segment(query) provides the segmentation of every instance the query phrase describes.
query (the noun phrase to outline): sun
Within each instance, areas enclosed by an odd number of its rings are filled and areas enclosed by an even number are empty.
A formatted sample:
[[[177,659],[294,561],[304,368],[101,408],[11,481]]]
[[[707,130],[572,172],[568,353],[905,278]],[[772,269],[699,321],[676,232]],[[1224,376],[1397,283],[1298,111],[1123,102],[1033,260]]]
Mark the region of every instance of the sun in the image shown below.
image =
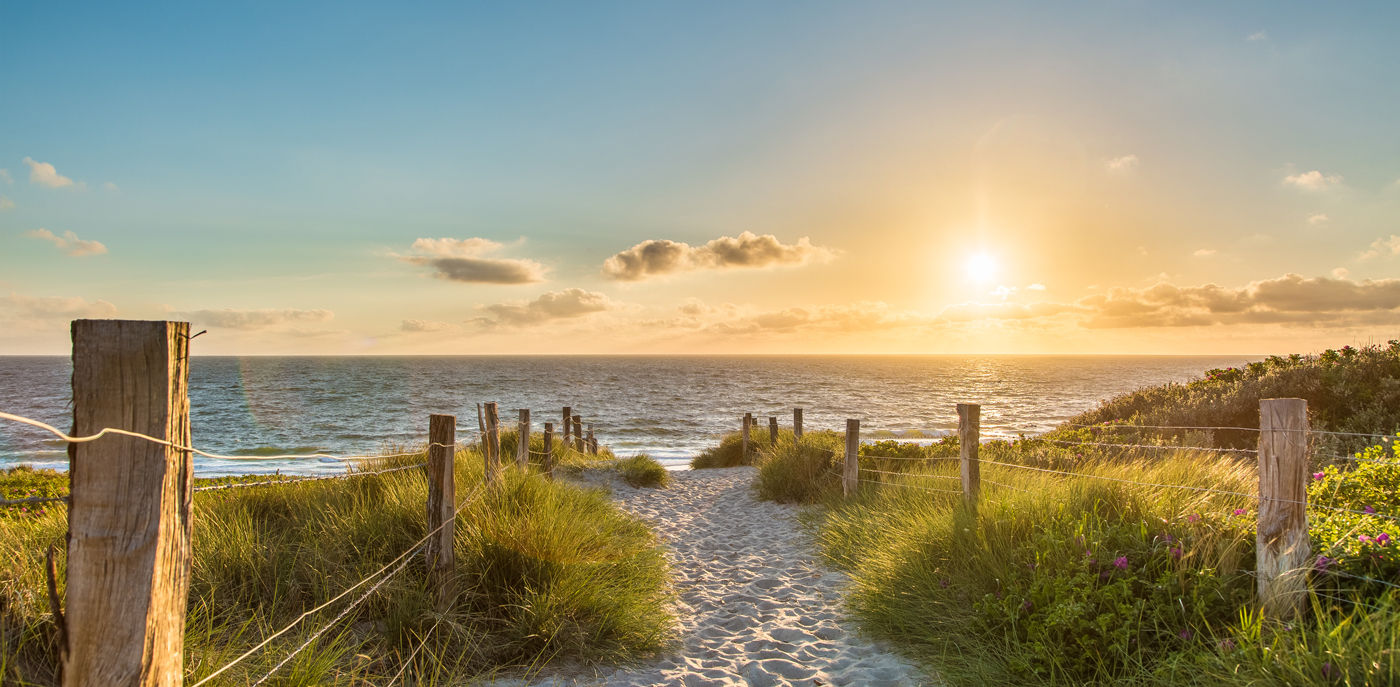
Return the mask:
[[[968,277],[978,284],[993,281],[998,271],[998,265],[993,257],[983,252],[970,256],[966,264],[966,270]]]

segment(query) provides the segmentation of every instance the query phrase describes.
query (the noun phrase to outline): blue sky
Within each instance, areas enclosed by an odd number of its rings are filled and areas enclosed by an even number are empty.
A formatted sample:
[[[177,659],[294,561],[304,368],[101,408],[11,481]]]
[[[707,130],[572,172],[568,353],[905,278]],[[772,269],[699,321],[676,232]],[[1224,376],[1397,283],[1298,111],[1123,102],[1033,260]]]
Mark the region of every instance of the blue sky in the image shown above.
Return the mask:
[[[1400,336],[1400,283],[1391,284],[1400,254],[1400,107],[1395,5],[1276,3],[827,3],[399,5],[0,5],[0,183],[0,353],[64,353],[72,317],[187,318],[211,328],[208,353],[307,353],[745,351],[1281,352]],[[687,244],[677,261],[624,277],[604,263],[651,240]],[[441,263],[515,265],[527,279],[465,278]]]

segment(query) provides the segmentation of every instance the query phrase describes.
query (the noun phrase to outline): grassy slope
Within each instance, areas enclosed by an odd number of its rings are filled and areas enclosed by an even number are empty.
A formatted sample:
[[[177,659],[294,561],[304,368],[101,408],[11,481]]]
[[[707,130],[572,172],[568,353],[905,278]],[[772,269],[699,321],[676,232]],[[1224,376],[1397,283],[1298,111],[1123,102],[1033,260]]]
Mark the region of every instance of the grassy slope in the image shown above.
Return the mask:
[[[355,684],[391,677],[401,669],[422,684],[457,684],[469,677],[506,668],[537,667],[554,658],[594,663],[623,661],[661,649],[669,639],[667,568],[660,546],[644,523],[614,507],[605,494],[508,468],[500,488],[468,500],[482,480],[483,459],[473,449],[458,454],[456,479],[462,507],[455,538],[462,594],[448,614],[435,614],[420,557],[279,674],[286,685]],[[195,494],[195,555],[186,646],[187,680],[198,680],[314,606],[324,602],[387,563],[423,537],[426,482],[420,470],[376,476]],[[66,524],[62,508],[0,519],[0,676],[51,685],[54,656],[53,627],[43,595],[42,552],[51,543],[61,543]],[[211,684],[240,685],[267,670],[343,607],[336,603]],[[577,466],[592,457],[564,454],[562,463]],[[425,649],[407,666],[406,657],[427,637]],[[67,479],[53,474],[46,484]]]

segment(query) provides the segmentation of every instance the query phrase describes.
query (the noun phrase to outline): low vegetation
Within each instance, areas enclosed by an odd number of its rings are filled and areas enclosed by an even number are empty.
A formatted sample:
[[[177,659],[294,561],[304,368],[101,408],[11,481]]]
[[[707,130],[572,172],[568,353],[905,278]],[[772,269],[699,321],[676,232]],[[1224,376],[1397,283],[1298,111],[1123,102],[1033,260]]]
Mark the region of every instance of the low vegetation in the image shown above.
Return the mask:
[[[669,484],[669,471],[656,460],[645,454],[640,454],[635,456],[617,461],[615,468],[618,473],[629,486],[636,488],[666,488]]]
[[[1073,420],[1048,437],[988,442],[981,445],[983,496],[974,510],[962,503],[958,463],[955,436],[927,445],[884,441],[861,446],[859,490],[843,499],[840,476],[845,443],[837,433],[819,433],[758,448],[749,459],[759,469],[754,489],[761,499],[817,505],[805,514],[822,557],[853,576],[849,605],[869,632],[902,647],[957,685],[1047,684],[1234,685],[1400,685],[1400,555],[1394,538],[1400,535],[1400,466],[1393,453],[1397,346],[1282,358],[1234,371],[1212,371],[1201,381],[1134,392]],[[1225,432],[1124,429],[1127,424],[1258,427],[1258,399],[1277,396],[1309,398],[1313,427],[1378,435],[1368,442],[1327,440],[1314,445],[1309,520],[1313,560],[1306,609],[1298,618],[1265,618],[1257,608],[1254,572],[1257,505],[1251,495],[1259,482],[1254,458],[1195,449],[1245,444]],[[1135,449],[1055,443],[1051,440],[1149,444]],[[1335,453],[1353,447],[1361,460],[1339,459]],[[1063,476],[1017,468],[1010,464],[1071,473]],[[1199,491],[1154,485],[1197,487]]]
[[[481,489],[485,461],[475,447],[458,453],[455,466],[461,512],[454,537],[461,591],[447,613],[436,613],[421,556],[279,672],[275,685],[382,684],[401,673],[405,684],[458,684],[482,674],[528,671],[555,659],[584,664],[625,661],[660,650],[671,638],[667,568],[661,547],[645,523],[615,507],[604,492],[544,479],[538,472],[507,466],[497,489]],[[425,536],[426,479],[419,469],[383,475],[196,493],[193,510],[195,519],[194,560],[186,643],[187,685],[204,678],[298,616],[334,597],[415,546]],[[51,685],[57,655],[56,634],[44,592],[43,555],[49,545],[58,544],[61,594],[65,510],[61,507],[0,516],[0,683]],[[343,610],[345,602],[337,602],[213,681],[215,685],[249,685]],[[13,470],[0,479],[5,494],[66,490],[66,476]],[[559,457],[564,469],[593,462],[594,457],[566,450]],[[422,455],[383,461],[375,469],[421,462]]]

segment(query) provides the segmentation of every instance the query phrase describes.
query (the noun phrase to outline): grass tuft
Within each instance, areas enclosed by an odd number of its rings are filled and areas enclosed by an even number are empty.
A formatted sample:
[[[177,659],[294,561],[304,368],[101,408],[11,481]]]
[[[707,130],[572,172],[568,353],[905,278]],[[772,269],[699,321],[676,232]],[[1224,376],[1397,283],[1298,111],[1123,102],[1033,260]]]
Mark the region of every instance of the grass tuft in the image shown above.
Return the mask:
[[[617,462],[615,468],[627,484],[635,488],[666,488],[669,484],[669,471],[656,460],[645,454],[640,454]]]

